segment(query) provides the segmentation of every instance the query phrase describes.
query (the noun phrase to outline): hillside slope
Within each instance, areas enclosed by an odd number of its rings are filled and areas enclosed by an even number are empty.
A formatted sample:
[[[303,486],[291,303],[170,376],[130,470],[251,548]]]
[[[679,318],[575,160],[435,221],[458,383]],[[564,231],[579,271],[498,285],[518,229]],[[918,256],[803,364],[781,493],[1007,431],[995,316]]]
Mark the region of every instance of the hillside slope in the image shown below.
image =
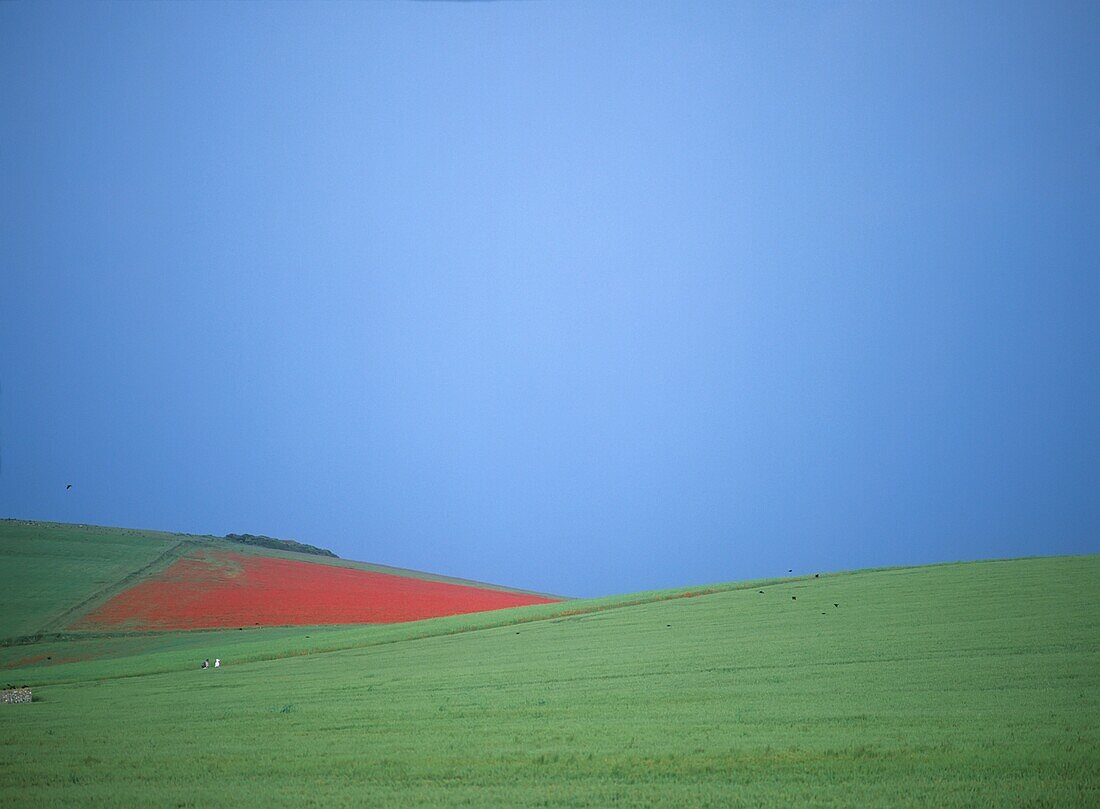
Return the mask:
[[[38,687],[41,702],[0,711],[0,802],[47,806],[79,802],[100,804],[289,805],[853,806],[1098,805],[1100,794],[1100,556],[902,568],[546,605],[384,627],[344,628],[294,646],[287,635],[204,633],[187,669],[134,677],[144,656],[12,670],[10,676]],[[275,659],[240,662],[231,650],[252,643],[251,656],[262,657],[264,642]],[[205,654],[227,660],[217,672],[193,666]],[[329,641],[347,648],[324,653]]]
[[[144,572],[156,570],[173,557],[183,538],[168,534],[0,519],[0,640],[58,630],[85,609],[105,598],[132,577],[136,581]]]
[[[552,596],[402,569],[242,544],[215,537],[15,520],[0,521],[0,646],[22,643],[47,634],[228,627],[350,623],[385,623],[561,600]]]

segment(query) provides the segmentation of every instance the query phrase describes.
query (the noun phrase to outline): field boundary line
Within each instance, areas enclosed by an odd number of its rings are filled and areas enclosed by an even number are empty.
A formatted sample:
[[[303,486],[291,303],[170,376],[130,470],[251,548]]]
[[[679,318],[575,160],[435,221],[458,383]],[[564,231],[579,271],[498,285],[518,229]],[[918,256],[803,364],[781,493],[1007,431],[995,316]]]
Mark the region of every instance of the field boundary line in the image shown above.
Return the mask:
[[[184,539],[173,544],[149,562],[139,568],[131,571],[120,579],[104,586],[73,606],[68,608],[51,619],[32,635],[0,641],[0,645],[19,645],[30,643],[66,626],[72,619],[115,594],[146,575],[167,566],[178,558],[195,543],[190,540]]]
[[[327,648],[308,649],[246,655],[237,659],[237,664],[261,663],[300,657],[319,655],[448,637],[545,621],[560,621],[587,615],[669,601],[697,598],[717,594],[814,580],[812,576],[769,579],[697,587],[675,592],[656,592],[648,597],[643,596],[612,604],[594,604],[584,607],[573,606],[560,612],[542,616],[518,616],[473,626],[449,628],[445,627],[403,637],[354,642]],[[86,682],[102,682],[178,673],[184,669],[177,667],[164,667],[145,671],[58,680],[48,684],[52,686]],[[576,602],[564,601],[559,606],[571,605]],[[483,615],[491,615],[494,611],[486,611]]]
[[[653,591],[623,595],[611,603],[583,603],[605,599],[577,599],[556,604],[514,608],[503,610],[553,609],[545,614],[494,616],[495,611],[480,613],[487,619],[474,625],[446,626],[422,629],[400,637],[376,638],[334,639],[332,645],[326,646],[323,641],[307,647],[245,653],[236,661],[241,664],[264,662],[384,646],[400,643],[446,637],[543,621],[559,622],[581,618],[604,612],[685,598],[695,598],[722,593],[826,581],[830,579],[889,573],[905,573],[924,568],[949,567],[964,564],[1003,564],[1035,559],[1064,560],[1100,557],[1100,553],[1047,557],[1027,557],[979,560],[970,563],[956,562],[846,570],[812,575],[783,576],[704,585],[667,591]],[[159,662],[144,670],[88,676],[68,676],[50,681],[48,685],[62,685],[81,682],[106,681],[181,672],[183,667]],[[84,637],[110,637],[134,635],[160,635],[158,631],[82,633],[71,636],[56,635],[57,640],[77,640]],[[312,626],[334,628],[338,625],[292,625],[306,632]],[[218,628],[197,628],[186,632],[218,632]],[[366,625],[340,625],[344,630]],[[194,542],[198,548],[206,547],[204,542]],[[0,646],[10,646],[14,643],[0,641]],[[122,655],[119,660],[132,656]]]

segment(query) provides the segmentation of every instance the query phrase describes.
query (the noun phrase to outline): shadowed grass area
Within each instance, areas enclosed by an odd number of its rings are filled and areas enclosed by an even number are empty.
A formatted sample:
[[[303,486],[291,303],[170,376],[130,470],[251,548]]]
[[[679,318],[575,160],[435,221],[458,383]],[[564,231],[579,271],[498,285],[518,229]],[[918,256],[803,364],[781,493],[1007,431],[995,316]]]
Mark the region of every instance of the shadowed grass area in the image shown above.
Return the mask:
[[[358,648],[233,664],[216,671],[189,670],[110,679],[127,658],[17,671],[31,681],[66,668],[73,682],[38,687],[42,701],[0,711],[0,801],[29,805],[98,804],[267,805],[754,806],[758,805],[923,806],[1010,805],[1089,806],[1100,800],[1100,584],[1100,556],[961,564],[826,576],[563,615],[542,607],[487,613],[503,625],[487,628],[446,621],[328,631],[321,639],[360,644]],[[253,653],[281,654],[291,637],[255,637]],[[550,608],[583,610],[585,601]]]

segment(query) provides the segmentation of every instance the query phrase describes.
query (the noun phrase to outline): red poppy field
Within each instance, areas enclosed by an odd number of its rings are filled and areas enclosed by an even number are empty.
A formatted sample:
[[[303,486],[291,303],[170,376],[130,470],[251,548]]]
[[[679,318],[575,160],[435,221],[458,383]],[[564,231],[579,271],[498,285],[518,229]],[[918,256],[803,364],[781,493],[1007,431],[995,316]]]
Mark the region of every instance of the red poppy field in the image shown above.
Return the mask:
[[[163,572],[119,593],[79,621],[75,628],[116,628],[177,630],[255,626],[346,624],[387,624],[534,604],[554,603],[558,599],[347,568],[226,552],[206,552],[179,559]]]

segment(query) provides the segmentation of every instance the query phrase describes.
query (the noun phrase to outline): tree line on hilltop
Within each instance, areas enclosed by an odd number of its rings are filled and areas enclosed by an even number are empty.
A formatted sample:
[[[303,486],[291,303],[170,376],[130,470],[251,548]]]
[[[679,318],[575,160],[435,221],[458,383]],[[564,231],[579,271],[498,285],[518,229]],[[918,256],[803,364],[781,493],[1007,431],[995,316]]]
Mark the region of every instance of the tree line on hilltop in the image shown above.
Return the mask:
[[[278,539],[262,535],[244,534],[230,534],[225,535],[225,539],[243,544],[264,547],[273,549],[303,553],[339,558],[336,554],[329,550],[312,545],[298,542],[294,540]]]

